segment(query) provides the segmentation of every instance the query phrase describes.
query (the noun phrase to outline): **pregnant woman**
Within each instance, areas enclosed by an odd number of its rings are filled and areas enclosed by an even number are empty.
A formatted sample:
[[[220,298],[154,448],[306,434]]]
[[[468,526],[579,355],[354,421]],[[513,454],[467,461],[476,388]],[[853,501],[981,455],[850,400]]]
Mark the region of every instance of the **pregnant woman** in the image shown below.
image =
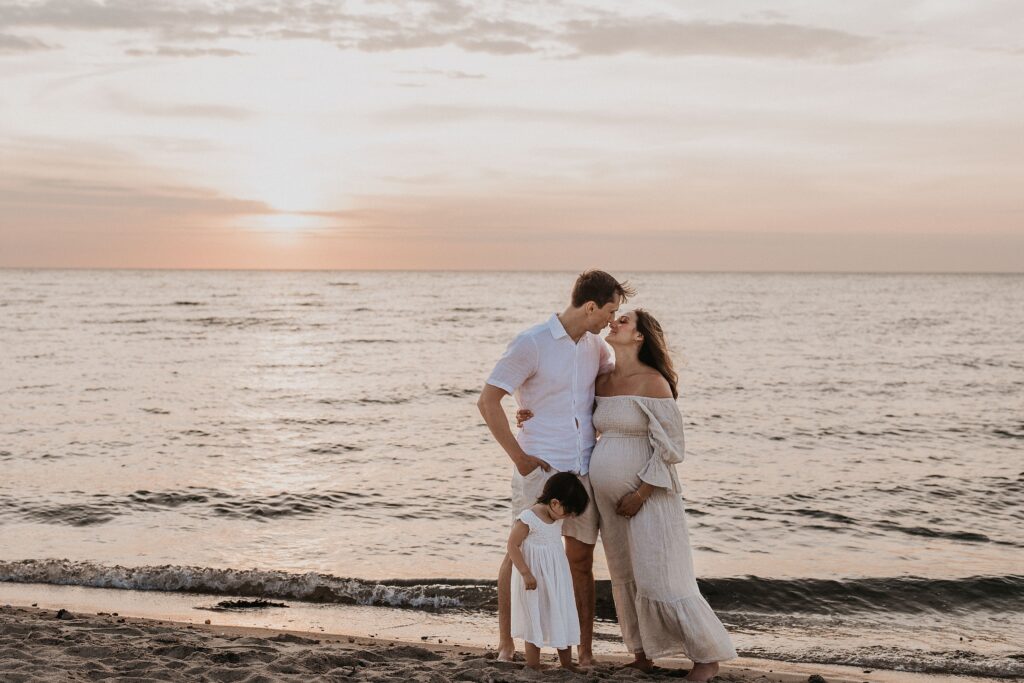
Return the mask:
[[[600,531],[611,577],[613,597],[624,642],[636,659],[632,666],[645,671],[653,667],[652,659],[683,654],[695,662],[687,680],[708,681],[718,672],[718,662],[737,656],[729,635],[699,591],[694,572],[689,534],[675,464],[682,461],[684,453],[682,417],[676,404],[677,381],[660,324],[648,313],[640,309],[617,317],[606,339],[615,352],[615,371],[597,378],[594,423],[601,435],[592,456],[590,475],[600,515]]]

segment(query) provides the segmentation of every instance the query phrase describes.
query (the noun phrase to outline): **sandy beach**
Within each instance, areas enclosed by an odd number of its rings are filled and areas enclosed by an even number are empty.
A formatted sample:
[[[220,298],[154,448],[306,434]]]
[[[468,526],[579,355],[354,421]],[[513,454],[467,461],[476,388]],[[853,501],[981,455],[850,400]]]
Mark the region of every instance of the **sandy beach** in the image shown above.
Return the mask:
[[[410,681],[429,683],[458,680],[483,682],[550,680],[582,681],[679,679],[686,674],[685,665],[659,667],[652,675],[622,668],[625,658],[602,657],[598,666],[582,675],[555,668],[538,673],[517,663],[496,662],[493,651],[450,644],[426,643],[417,644],[340,635],[211,624],[202,625],[127,617],[110,613],[86,614],[7,605],[0,607],[0,679],[7,683],[30,681],[85,681],[109,679],[120,681],[236,681],[250,683],[317,680]],[[791,683],[821,680],[806,672],[807,667],[779,664],[763,670],[741,666],[724,667],[718,680],[739,683]],[[834,683],[868,680],[826,673],[824,680]],[[544,658],[554,663],[553,654]]]

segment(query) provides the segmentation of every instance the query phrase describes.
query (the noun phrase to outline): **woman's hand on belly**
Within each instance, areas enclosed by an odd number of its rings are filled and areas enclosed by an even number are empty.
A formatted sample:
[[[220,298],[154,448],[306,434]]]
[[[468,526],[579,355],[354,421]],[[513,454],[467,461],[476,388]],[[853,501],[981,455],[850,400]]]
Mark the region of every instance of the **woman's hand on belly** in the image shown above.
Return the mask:
[[[627,494],[618,501],[616,508],[617,513],[627,518],[632,518],[642,507],[646,501],[656,488],[645,482],[643,482],[638,489]]]

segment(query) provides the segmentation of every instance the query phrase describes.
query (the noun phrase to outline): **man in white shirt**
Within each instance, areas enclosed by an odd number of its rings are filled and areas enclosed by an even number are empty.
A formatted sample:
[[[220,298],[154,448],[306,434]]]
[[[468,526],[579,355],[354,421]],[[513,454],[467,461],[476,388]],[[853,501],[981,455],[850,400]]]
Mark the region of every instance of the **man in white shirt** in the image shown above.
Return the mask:
[[[593,665],[592,647],[594,608],[593,554],[598,534],[598,514],[588,477],[590,456],[596,441],[592,418],[596,377],[613,369],[615,355],[598,335],[614,318],[621,303],[636,292],[626,283],[620,283],[604,271],[590,270],[577,277],[570,305],[562,312],[516,336],[498,362],[483,389],[477,405],[494,438],[512,460],[512,519],[535,503],[547,479],[556,472],[573,472],[578,476],[592,498],[584,514],[564,521],[563,531],[581,626],[581,641],[578,651],[580,666]],[[511,561],[506,554],[498,576],[499,647],[498,659],[511,661],[516,647],[511,635]],[[501,402],[507,394],[514,394],[519,407],[532,410],[533,416],[514,437]]]

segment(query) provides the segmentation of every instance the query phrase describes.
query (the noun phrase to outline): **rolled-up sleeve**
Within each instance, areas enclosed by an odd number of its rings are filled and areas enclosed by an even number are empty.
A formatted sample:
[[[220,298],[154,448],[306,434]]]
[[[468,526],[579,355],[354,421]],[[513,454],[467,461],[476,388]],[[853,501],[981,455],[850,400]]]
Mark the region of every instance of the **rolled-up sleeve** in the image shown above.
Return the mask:
[[[535,340],[529,335],[524,333],[519,335],[511,342],[486,381],[487,384],[500,388],[510,394],[514,393],[526,380],[536,372],[539,359],[539,352]]]

